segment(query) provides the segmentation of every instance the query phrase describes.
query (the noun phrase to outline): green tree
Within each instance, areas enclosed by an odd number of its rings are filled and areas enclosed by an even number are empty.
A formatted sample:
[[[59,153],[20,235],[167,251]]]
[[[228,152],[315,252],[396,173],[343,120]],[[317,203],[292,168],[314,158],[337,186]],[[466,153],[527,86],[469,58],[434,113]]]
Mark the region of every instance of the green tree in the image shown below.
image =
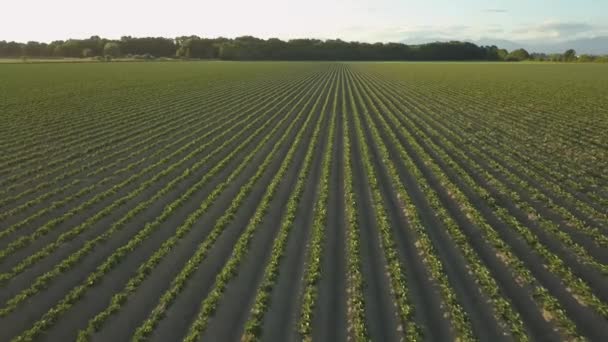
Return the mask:
[[[118,43],[114,42],[109,42],[105,44],[103,51],[105,56],[108,56],[114,58],[120,56],[120,47]]]
[[[564,60],[564,58],[562,54],[550,54],[549,57],[550,61],[555,62],[559,62]]]
[[[522,61],[530,59],[530,55],[525,49],[521,48],[522,49],[517,49],[513,51],[508,55],[506,60],[511,61]]]
[[[596,56],[585,54],[581,55],[580,55],[578,59],[578,62],[591,62],[595,61],[596,57]]]
[[[569,49],[563,54],[565,62],[571,62],[576,61],[577,57],[576,55],[576,51],[573,49]]]
[[[69,57],[76,58],[81,57],[82,51],[81,40],[69,39],[62,44],[62,51],[63,57]]]
[[[0,57],[20,57],[24,54],[23,51],[25,46],[24,44],[12,41],[11,42],[1,41],[0,42]]]
[[[602,63],[608,63],[608,55],[604,56],[600,56],[595,59],[595,62]]]
[[[93,49],[89,48],[84,48],[82,52],[82,57],[87,58],[93,57],[94,55]]]
[[[28,41],[23,47],[23,53],[25,56],[32,57],[40,57],[45,55],[46,54],[47,44],[33,41]]]
[[[506,49],[498,49],[497,51],[497,55],[499,60],[506,60],[509,53],[508,52]]]
[[[64,48],[63,43],[56,43],[54,44],[53,45],[52,56],[57,57],[64,57]]]

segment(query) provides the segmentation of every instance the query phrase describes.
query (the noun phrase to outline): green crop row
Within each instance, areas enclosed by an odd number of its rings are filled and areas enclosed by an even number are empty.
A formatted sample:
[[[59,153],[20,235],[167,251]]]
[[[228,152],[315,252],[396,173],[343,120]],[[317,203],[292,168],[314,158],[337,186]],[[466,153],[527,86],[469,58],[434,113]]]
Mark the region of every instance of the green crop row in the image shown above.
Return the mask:
[[[535,138],[530,132],[538,133],[528,127],[523,131],[512,131],[512,125],[504,125],[497,128],[497,120],[509,119],[529,116],[531,109],[526,106],[517,107],[511,105],[497,106],[495,101],[490,101],[486,98],[472,99],[468,98],[473,92],[464,93],[453,87],[439,87],[437,82],[427,82],[420,87],[418,81],[414,87],[408,83],[400,82],[400,95],[404,95],[409,99],[416,99],[439,110],[442,119],[449,119],[456,125],[466,125],[465,137],[483,137],[491,141],[486,141],[479,147],[492,146],[501,146],[501,153],[498,158],[502,160],[502,155],[515,154],[524,161],[524,170],[531,172],[534,168],[543,167],[545,171],[539,169],[541,178],[553,174],[558,185],[563,185],[564,181],[575,188],[582,189],[576,186],[584,183],[584,179],[591,179],[589,185],[593,186],[599,182],[592,180],[596,177],[602,177],[597,173],[598,167],[597,162],[590,165],[594,177],[588,177],[578,172],[582,165],[571,158],[555,158],[556,153],[549,153],[541,151],[538,145],[531,141]],[[593,195],[593,187],[582,190],[598,203],[607,203],[604,195],[604,202],[598,202],[603,198]],[[601,153],[601,149],[597,148],[593,149],[593,145],[586,145],[582,152],[591,150],[593,154]],[[546,138],[540,142],[544,145],[553,143],[556,139]],[[544,119],[542,123],[552,123],[556,120]],[[565,163],[571,163],[572,167],[564,170]],[[518,97],[526,93],[520,92],[514,92]],[[592,103],[588,96],[580,96],[588,99],[587,103]],[[593,140],[598,140],[598,136],[595,132]],[[595,111],[582,112],[587,114],[596,112]],[[567,131],[574,131],[568,125]],[[445,115],[446,110],[453,114]],[[514,135],[505,138],[510,132]],[[597,161],[603,158],[592,157]],[[494,82],[495,86],[502,82]],[[571,120],[567,124],[576,123]],[[537,97],[535,103],[541,100]],[[560,131],[554,127],[553,131]],[[469,99],[464,102],[462,98]],[[496,95],[486,92],[485,94]],[[572,118],[572,114],[567,114]]]
[[[313,210],[313,220],[310,240],[308,246],[308,259],[303,277],[304,287],[302,297],[302,304],[300,310],[298,329],[304,341],[308,341],[312,340],[312,321],[318,294],[317,284],[322,275],[321,267],[325,237],[325,230],[327,222],[327,210],[329,191],[329,183],[330,171],[332,163],[333,142],[335,134],[336,107],[336,98],[334,95],[334,105],[332,109],[332,113],[326,147],[323,153],[321,176],[321,180],[319,185],[317,198]],[[323,112],[329,99],[329,93],[323,108]]]
[[[69,172],[60,175],[56,177],[50,182],[41,183],[16,196],[3,200],[8,203],[16,200],[21,197],[47,187],[61,180],[89,169],[95,169],[95,174],[112,165],[106,165],[102,168],[97,168],[97,165],[102,165],[105,160],[113,160],[116,155],[121,152],[136,148],[145,141],[151,138],[144,139],[135,132],[131,130],[125,136],[129,138],[121,142],[127,147],[122,150],[115,144],[106,144],[104,148],[95,148],[95,154],[88,150],[83,153],[78,153],[78,156],[85,156],[94,160],[93,161]],[[188,100],[189,106],[187,110],[183,109],[183,104],[177,107],[174,102],[172,109],[179,113],[189,113],[190,118],[201,123],[205,123],[209,126],[214,124],[223,118],[223,115],[213,111],[222,108],[225,104],[226,99],[223,92],[213,99],[206,110],[207,114],[202,116],[198,112],[199,110],[197,106],[200,100],[195,97]],[[57,168],[52,168],[50,164],[44,166],[45,172],[41,173],[38,169],[31,171],[37,173],[36,177],[29,177],[24,184],[16,184],[11,180],[13,184],[7,190],[20,186],[24,186],[38,178],[42,179],[47,176],[61,170],[65,170],[72,166],[80,164],[80,158],[67,163],[62,162],[70,159],[69,155],[67,158],[57,160],[53,162],[61,166]],[[254,89],[251,94],[244,96],[238,100],[233,102],[225,109],[230,111],[233,107],[236,111],[246,105],[253,105],[247,101],[253,98],[257,98],[270,88],[281,89],[280,85],[272,84],[266,86],[261,89]],[[138,131],[145,132],[147,136],[157,131],[161,134],[168,134],[170,126],[150,117],[148,122],[155,124],[145,125]],[[114,152],[101,158],[95,158],[97,155],[109,150]],[[158,118],[163,118],[167,116],[160,110]],[[28,175],[22,172],[18,174],[20,177]],[[207,118],[213,118],[214,121],[207,122]],[[118,136],[121,132],[113,132],[113,134]],[[138,141],[137,145],[132,144],[133,141]],[[111,164],[118,165],[116,161]],[[188,123],[182,121],[182,125]],[[175,117],[170,119],[174,121]],[[151,130],[154,126],[155,130]]]
[[[141,203],[116,222],[103,234],[91,240],[87,241],[83,247],[58,264],[50,271],[37,278],[35,282],[27,289],[23,291],[9,301],[6,306],[0,311],[0,315],[10,312],[20,303],[44,288],[49,281],[73,267],[76,263],[93,250],[96,245],[108,239],[118,230],[125,226],[135,215],[166,194],[180,182],[190,176],[192,172],[205,165],[212,158],[219,153],[234,140],[238,138],[247,131],[246,129],[225,142],[196,163],[190,168],[185,170],[181,176],[175,178],[148,200]],[[280,110],[267,119],[265,124],[258,128],[208,172],[204,176],[200,181],[190,187],[187,192],[171,203],[167,205],[159,217],[153,222],[146,225],[144,229],[145,233],[141,231],[136,236],[136,243],[142,243],[146,235],[158,228],[160,224],[166,220],[176,208],[180,206],[215,175],[225,167],[234,158],[279,115]],[[222,187],[218,187],[207,200],[206,209],[229,182],[223,182]],[[252,121],[247,124],[252,127],[265,116],[258,116]],[[246,164],[244,162],[241,168],[237,169],[229,180],[234,179]],[[135,244],[129,242],[131,247],[125,251],[133,250]],[[292,101],[288,101],[281,109],[287,107]],[[38,258],[43,258],[44,248]],[[21,268],[12,272],[22,271]],[[247,116],[244,120],[251,120]],[[121,253],[125,254],[122,250],[117,252]],[[256,113],[251,114],[254,118]],[[278,129],[277,125],[274,130]],[[108,260],[112,259],[111,255]]]
[[[346,246],[347,262],[347,319],[349,338],[358,342],[369,341],[366,323],[365,308],[365,301],[363,293],[365,283],[361,271],[360,234],[358,220],[358,207],[354,190],[353,169],[353,165],[350,135],[348,130],[349,124],[346,101],[342,100],[342,105],[344,156],[344,200],[347,230],[347,242]],[[342,76],[341,95],[342,99],[345,99],[344,80]]]
[[[208,296],[202,301],[197,315],[191,324],[184,341],[192,342],[197,341],[200,336],[205,329],[211,317],[215,311],[229,280],[235,276],[239,265],[241,261],[245,256],[247,252],[249,244],[257,227],[261,224],[277,189],[281,181],[285,176],[290,165],[293,159],[298,146],[304,136],[304,132],[313,119],[317,107],[318,107],[322,97],[330,83],[331,76],[326,78],[322,87],[318,87],[319,92],[308,100],[317,97],[311,108],[304,123],[302,128],[295,137],[286,156],[283,160],[279,169],[267,187],[263,197],[256,208],[256,211],[250,219],[244,231],[237,241],[230,257],[216,278],[212,289]],[[323,120],[317,118],[317,128]]]
[[[287,242],[296,214],[305,185],[312,166],[312,161],[317,150],[317,146],[321,127],[322,116],[315,127],[311,141],[312,141],[308,148],[294,188],[287,202],[287,210],[283,217],[278,233],[274,241],[269,260],[264,271],[263,278],[258,288],[253,306],[250,311],[248,320],[247,320],[242,338],[245,341],[256,341],[260,339],[262,331],[263,319],[270,302],[270,294],[278,278],[280,262],[284,255]],[[327,104],[327,98],[321,110],[323,117],[325,112]]]
[[[379,110],[372,104],[377,103],[385,113],[390,112],[381,99],[382,95],[371,89],[369,83],[360,82],[364,89],[362,93],[369,98],[377,118],[381,123],[385,132],[389,136],[391,144],[398,150],[400,159],[417,179],[417,183],[429,201],[435,212],[449,232],[451,237],[461,250],[467,261],[469,267],[475,275],[475,280],[492,302],[495,311],[499,314],[500,318],[509,323],[505,329],[518,340],[523,341],[527,340],[527,334],[522,319],[509,302],[500,292],[498,285],[488,269],[483,264],[476,252],[470,245],[455,221],[449,215],[441,203],[435,191],[428,185],[419,169],[409,156],[395,135],[390,129]],[[373,133],[391,178],[392,184],[402,205],[402,209],[410,224],[417,234],[416,246],[423,257],[423,261],[431,272],[433,278],[441,284],[441,291],[449,291],[444,294],[444,298],[454,298],[454,295],[449,292],[450,286],[443,269],[442,261],[436,256],[436,250],[428,236],[427,229],[422,223],[417,208],[401,182],[395,164],[391,159],[387,148],[374,124],[370,121],[369,125],[374,133]],[[461,311],[457,309],[455,310],[457,314]]]
[[[176,230],[176,234],[167,240],[163,244],[140,268],[137,275],[129,280],[122,294],[116,294],[108,307],[93,318],[86,329],[82,331],[79,338],[83,340],[88,338],[94,331],[98,330],[109,316],[120,309],[124,302],[121,298],[125,298],[128,293],[134,292],[150,272],[185,234],[190,231],[200,216],[205,213],[208,209],[220,195],[241,173],[245,169],[249,162],[264,145],[279,129],[283,122],[287,120],[289,116],[285,116],[280,121],[262,140],[257,146],[230,175],[227,179],[216,187],[196,211],[190,214],[183,225]],[[260,167],[257,178],[253,178],[248,182],[249,186],[244,186],[232,202],[230,207],[225,213],[222,219],[218,220],[217,224],[207,238],[202,244],[205,248],[205,252],[211,247],[223,229],[230,221],[239,205],[245,199],[245,194],[251,191],[252,186],[270,163],[271,157],[278,150],[279,143],[275,143],[275,148]],[[196,264],[189,262],[186,267],[189,271],[194,271]],[[295,97],[276,112],[279,113],[296,99]],[[178,276],[173,283],[187,280]],[[240,147],[247,146],[250,140],[248,138]],[[297,119],[290,124],[288,131],[290,131]],[[283,141],[287,133],[285,133],[279,141]],[[203,259],[204,255],[199,253],[198,257]],[[296,104],[302,101],[302,96]],[[261,134],[261,129],[256,134]]]
[[[417,341],[422,339],[422,333],[420,328],[414,320],[415,314],[414,309],[409,292],[405,269],[399,260],[390,222],[385,207],[377,176],[372,163],[369,148],[365,138],[361,124],[360,116],[354,96],[351,82],[347,80],[348,98],[354,119],[354,129],[358,141],[359,149],[357,152],[361,157],[372,195],[372,202],[374,213],[380,234],[380,239],[387,265],[387,269],[390,281],[392,293],[395,299],[395,303],[401,327],[405,334],[406,339],[410,341]]]
[[[197,124],[188,126],[187,121],[184,125],[188,128],[188,135],[180,134],[178,139],[170,136],[171,130],[166,127],[156,135],[140,141],[146,147],[138,150],[127,157],[121,158],[113,162],[102,167],[96,168],[94,172],[87,174],[86,177],[92,177],[108,168],[112,165],[119,165],[125,159],[130,158],[134,155],[140,154],[152,148],[161,141],[172,141],[170,144],[161,149],[156,149],[154,153],[115,171],[112,175],[101,180],[93,186],[86,187],[73,196],[69,196],[64,198],[60,201],[53,202],[50,206],[44,208],[20,222],[6,229],[7,232],[0,232],[0,238],[11,231],[15,231],[28,224],[35,219],[56,209],[75,199],[81,198],[84,195],[93,191],[96,187],[105,184],[118,175],[129,171],[146,161],[165,154],[168,149],[201,134],[218,122],[223,122],[222,127],[228,125],[222,114],[218,114],[217,119],[202,126]],[[238,100],[233,106],[237,111],[239,107],[248,106],[247,110],[243,112],[241,116],[255,109],[257,104],[256,102],[247,104],[249,97]],[[273,93],[278,92],[282,85],[275,85],[276,89]],[[299,83],[298,78],[292,82],[295,84]],[[117,151],[111,155],[122,152],[123,151]],[[157,138],[165,136],[163,140]],[[132,148],[137,148],[138,143]],[[154,144],[150,143],[155,140]],[[31,202],[40,200],[36,199]],[[193,119],[197,120],[195,116]]]
[[[533,289],[534,299],[538,301],[541,308],[551,314],[546,317],[551,317],[551,321],[558,325],[562,331],[564,335],[579,337],[575,324],[565,315],[565,312],[560,303],[553,297],[549,293],[546,288],[539,284],[532,274],[524,265],[522,261],[515,256],[506,242],[502,240],[495,228],[488,224],[484,217],[475,206],[471,203],[466,195],[453,183],[436,163],[422,148],[413,138],[410,132],[400,125],[399,121],[393,115],[389,115],[392,127],[396,127],[404,138],[410,143],[415,152],[423,161],[425,166],[429,168],[438,179],[443,189],[449,192],[451,197],[459,204],[459,209],[465,214],[467,218],[482,230],[488,243],[492,245],[501,255],[501,261],[507,264],[519,280],[518,281],[521,285],[528,284]],[[409,120],[406,114],[398,111],[404,120]],[[478,184],[471,184],[476,191],[481,191]]]
[[[204,134],[196,136],[196,138],[189,140],[185,137],[178,139],[176,143],[183,141],[190,141],[152,165],[148,166],[137,173],[132,175],[120,183],[103,192],[97,194],[92,198],[67,212],[63,215],[55,218],[49,221],[30,235],[22,236],[12,242],[4,249],[0,253],[0,260],[29,244],[39,237],[45,235],[62,222],[106,198],[115,194],[122,188],[134,182],[159,166],[168,163],[170,159],[188,150],[190,147],[197,146],[199,142],[205,141],[205,144],[199,146],[172,166],[171,170],[166,169],[157,174],[143,183],[136,189],[112,203],[78,226],[69,231],[64,235],[72,237],[82,231],[82,227],[88,226],[104,217],[123,204],[128,200],[135,197],[160,178],[167,175],[172,171],[189,160],[203,152],[205,148],[212,145],[211,143],[217,141],[239,127],[239,124],[247,123],[248,118],[254,117],[255,113],[251,114],[246,111],[241,115],[237,115],[230,119],[225,121],[219,126],[213,129],[207,131],[201,130]],[[0,232],[0,237],[11,233],[20,226],[15,225]],[[156,151],[160,156],[162,151]],[[214,137],[210,140],[206,141],[209,137]]]
[[[251,90],[260,86],[266,86],[271,83],[276,78],[272,77],[269,79],[263,78],[264,82],[229,82],[226,84],[218,84],[216,89],[208,92],[201,93],[198,89],[189,91],[185,93],[178,93],[182,103],[186,99],[188,103],[195,105],[200,103],[201,100],[207,101],[211,104],[223,101],[232,94],[247,90],[247,93],[251,93]],[[157,113],[162,113],[170,108],[174,111],[176,91],[164,92],[156,101],[152,101],[136,107],[140,114],[138,118],[145,114],[146,121],[153,123],[159,122],[150,120],[150,114]],[[114,118],[112,118],[110,126],[98,124],[93,127],[87,127],[86,131],[96,132],[97,128],[102,128],[107,131],[115,131],[114,126],[120,128],[125,125],[121,122],[125,117],[123,109],[130,104],[125,104],[123,100],[118,103],[114,103],[102,105],[96,113],[97,116],[102,116],[106,112],[116,113]],[[70,121],[67,126],[63,122],[60,128],[64,133],[59,141],[61,147],[52,146],[61,152],[65,152],[65,146],[80,146],[80,141],[85,141],[90,144],[92,142],[92,136],[82,134],[84,128],[80,127],[74,130],[74,135],[80,140],[65,140],[73,134],[65,134],[65,130],[74,122]],[[38,153],[42,156],[49,155],[51,151],[47,150]],[[21,153],[19,153],[18,164],[25,161]],[[97,123],[97,122],[85,116],[87,122]],[[46,132],[53,127],[44,126]],[[168,120],[175,120],[175,117],[167,117]],[[52,162],[55,164],[66,164],[63,162]],[[289,81],[289,77],[282,80]],[[23,141],[21,146],[25,145],[25,141]],[[134,118],[132,122],[138,122]],[[97,137],[101,134],[95,133]],[[20,165],[21,169],[25,166]]]
[[[474,152],[482,158],[487,158],[491,168],[499,171],[514,184],[518,184],[521,188],[530,193],[530,197],[541,202],[550,210],[555,212],[568,222],[569,226],[593,237],[596,242],[601,244],[605,243],[606,238],[598,228],[588,226],[590,225],[579,218],[570,210],[560,205],[550,196],[546,194],[547,190],[551,190],[556,197],[561,198],[579,211],[585,214],[587,219],[600,218],[605,219],[607,214],[599,212],[574,196],[563,188],[560,184],[563,180],[555,181],[547,181],[543,175],[551,174],[556,169],[545,161],[542,164],[530,156],[515,152],[521,158],[526,158],[525,164],[519,163],[502,151],[503,149],[491,145],[487,145],[482,153],[476,146],[485,146],[474,134],[466,137],[472,142],[469,143],[470,151]],[[505,167],[505,163],[512,169],[516,170],[520,173],[529,177],[540,184],[540,189],[521,177],[519,177]],[[539,173],[534,172],[530,166],[535,164],[538,165]],[[450,128],[455,131],[458,125],[450,125]],[[452,134],[461,141],[462,137],[458,134]],[[494,157],[492,159],[488,158],[490,154]],[[424,103],[419,106],[426,106]]]
[[[29,329],[22,333],[16,340],[29,340],[37,336],[50,326],[59,315],[66,311],[84,295],[85,291],[92,286],[115,266],[119,264],[126,254],[140,244],[167,219],[175,209],[185,202],[185,197],[166,206],[161,215],[154,222],[146,224],[145,228],[141,231],[125,245],[116,250],[96,271],[90,274],[83,284],[76,287],[53,308],[49,311]],[[118,310],[126,301],[129,293],[135,291],[137,287],[170,250],[172,245],[177,244],[180,237],[184,236],[193,226],[197,220],[208,208],[229,183],[223,182],[216,189],[215,193],[209,196],[208,200],[204,201],[199,209],[190,215],[182,226],[176,230],[176,235],[165,241],[161,247],[143,264],[138,268],[136,276],[130,279],[123,291],[114,295],[109,306],[90,321],[86,329],[79,334],[79,339],[87,339],[90,333],[101,327],[103,323],[110,315]],[[208,182],[209,178],[225,167],[231,158],[226,157],[199,182],[200,186]],[[234,171],[235,178],[245,166]],[[249,141],[245,140],[242,146],[246,146]],[[197,190],[194,186],[191,193]],[[285,116],[282,120],[286,120],[289,116]],[[269,134],[264,138],[269,139]]]
[[[447,161],[451,168],[455,170],[470,187],[480,194],[480,197],[492,204],[494,211],[498,217],[515,229],[533,249],[546,260],[547,266],[551,271],[560,276],[562,280],[570,290],[577,298],[593,308],[603,316],[607,318],[608,309],[608,305],[597,298],[593,292],[586,283],[574,275],[571,269],[565,264],[563,260],[548,249],[531,230],[524,226],[504,208],[496,205],[496,198],[492,196],[488,190],[480,185],[455,162],[451,156],[457,153],[453,151],[449,154],[444,151],[430,140],[423,137],[424,141],[431,146],[432,150],[441,156],[444,161]],[[575,249],[587,264],[591,264],[605,272],[605,266],[598,263],[590,258],[583,249]],[[529,213],[533,209],[518,201],[518,197],[509,190],[502,187],[497,188],[511,197],[511,201],[516,205],[524,207]],[[539,218],[542,228],[555,234],[557,228],[541,218]],[[569,237],[563,233],[557,236],[563,239],[562,241],[568,242],[564,236]],[[494,180],[492,184],[497,187],[499,184]],[[570,241],[569,247],[577,246]],[[472,164],[473,162],[467,158],[466,160]],[[421,134],[418,130],[417,135]]]
[[[576,189],[586,177],[576,173],[581,164],[572,165],[576,168],[567,170],[568,174],[576,176],[576,181],[572,181],[569,176],[560,171],[567,160],[552,158],[550,153],[538,153],[536,148],[528,143],[514,145],[522,133],[515,133],[510,139],[506,140],[500,135],[501,139],[497,139],[496,127],[481,129],[477,129],[475,134],[466,133],[464,137],[470,141],[467,145],[475,147],[471,142],[479,140],[480,138],[491,139],[491,141],[482,141],[476,144],[496,156],[496,159],[505,163],[542,184],[542,190],[549,189],[575,206],[579,210],[586,214],[588,218],[601,216],[606,220],[608,212],[598,212],[574,196],[563,188],[563,182]],[[445,109],[437,104],[437,99],[453,108],[470,107],[465,103],[460,103],[451,97],[441,93],[435,94],[423,94],[418,91],[410,90],[412,94],[407,100],[428,98],[431,102],[421,101],[416,105],[423,107],[424,117],[438,117],[435,112],[440,112]],[[469,118],[467,125],[475,125],[483,128],[488,126],[474,116],[463,110],[462,114]],[[586,195],[599,203],[608,203],[606,199],[597,196],[592,192],[586,190]],[[457,120],[450,120],[452,129],[463,124]],[[483,102],[480,106],[489,111],[496,110]],[[523,163],[514,160],[510,155],[511,154],[524,161]],[[549,174],[555,179],[551,182],[546,179]],[[494,151],[493,146],[500,146],[500,152]],[[538,169],[536,173],[533,168]]]

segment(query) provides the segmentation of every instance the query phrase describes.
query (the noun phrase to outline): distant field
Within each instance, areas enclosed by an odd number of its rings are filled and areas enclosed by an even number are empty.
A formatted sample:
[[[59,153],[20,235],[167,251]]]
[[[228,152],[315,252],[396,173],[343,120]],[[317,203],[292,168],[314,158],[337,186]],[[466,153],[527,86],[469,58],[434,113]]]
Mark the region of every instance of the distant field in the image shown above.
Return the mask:
[[[608,65],[580,64],[430,63],[185,62],[181,63],[98,63],[0,64],[0,341],[103,341],[148,340],[159,341],[293,341],[426,340],[443,341],[608,340]]]
[[[19,58],[0,58],[0,64],[6,63],[7,64],[11,64],[24,63],[22,64],[31,63],[58,63],[65,62],[63,63],[70,62],[93,62],[93,59],[70,58],[29,58],[25,59]]]
[[[0,58],[0,64],[28,64],[51,63],[105,63],[105,61],[100,61],[94,58],[26,58],[25,60],[21,58]],[[112,62],[142,62],[142,59],[128,58],[116,58],[112,59]],[[159,58],[157,59],[151,59],[145,62],[157,61],[168,62],[179,62],[183,61],[179,59],[165,58]]]

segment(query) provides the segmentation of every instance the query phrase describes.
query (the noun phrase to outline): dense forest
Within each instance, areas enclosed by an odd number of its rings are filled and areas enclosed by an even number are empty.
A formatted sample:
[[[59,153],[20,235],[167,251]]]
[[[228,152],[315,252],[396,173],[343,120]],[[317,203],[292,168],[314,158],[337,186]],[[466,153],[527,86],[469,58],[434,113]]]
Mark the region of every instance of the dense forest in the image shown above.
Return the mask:
[[[262,39],[250,36],[243,36],[232,39],[226,38],[204,38],[196,36],[184,36],[175,38],[153,37],[137,37],[125,36],[118,40],[105,39],[98,36],[93,36],[87,39],[72,39],[47,43],[31,41],[27,43],[0,41],[0,58],[91,58],[108,59],[122,57],[144,59],[149,59],[161,57],[170,58],[214,59],[231,60],[385,60],[390,61],[407,60],[416,61],[459,60],[518,61],[522,60],[581,61],[602,61],[608,57],[586,56],[577,56],[574,50],[569,50],[562,54],[549,55],[530,53],[523,49],[509,51],[493,46],[478,46],[472,43],[455,41],[449,42],[439,42],[417,45],[408,45],[400,43],[375,43],[347,42],[342,40],[294,39],[286,41],[274,38]]]

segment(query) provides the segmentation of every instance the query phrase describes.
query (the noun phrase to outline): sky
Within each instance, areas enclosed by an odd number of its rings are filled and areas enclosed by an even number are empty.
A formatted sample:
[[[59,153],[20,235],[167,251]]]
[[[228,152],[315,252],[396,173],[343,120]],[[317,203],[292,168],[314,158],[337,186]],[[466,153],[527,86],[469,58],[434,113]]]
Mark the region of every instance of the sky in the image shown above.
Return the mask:
[[[0,40],[32,41],[48,41],[71,38],[84,38],[94,35],[110,38],[118,38],[124,35],[139,36],[160,36],[171,37],[194,34],[207,37],[251,35],[263,38],[274,37],[284,39],[308,37],[321,39],[338,38],[351,41],[380,42],[403,42],[414,43],[442,39],[475,40],[487,38],[520,41],[536,41],[553,42],[608,35],[608,0],[369,0],[171,0],[167,1],[137,0],[53,0],[5,1],[0,7]]]

